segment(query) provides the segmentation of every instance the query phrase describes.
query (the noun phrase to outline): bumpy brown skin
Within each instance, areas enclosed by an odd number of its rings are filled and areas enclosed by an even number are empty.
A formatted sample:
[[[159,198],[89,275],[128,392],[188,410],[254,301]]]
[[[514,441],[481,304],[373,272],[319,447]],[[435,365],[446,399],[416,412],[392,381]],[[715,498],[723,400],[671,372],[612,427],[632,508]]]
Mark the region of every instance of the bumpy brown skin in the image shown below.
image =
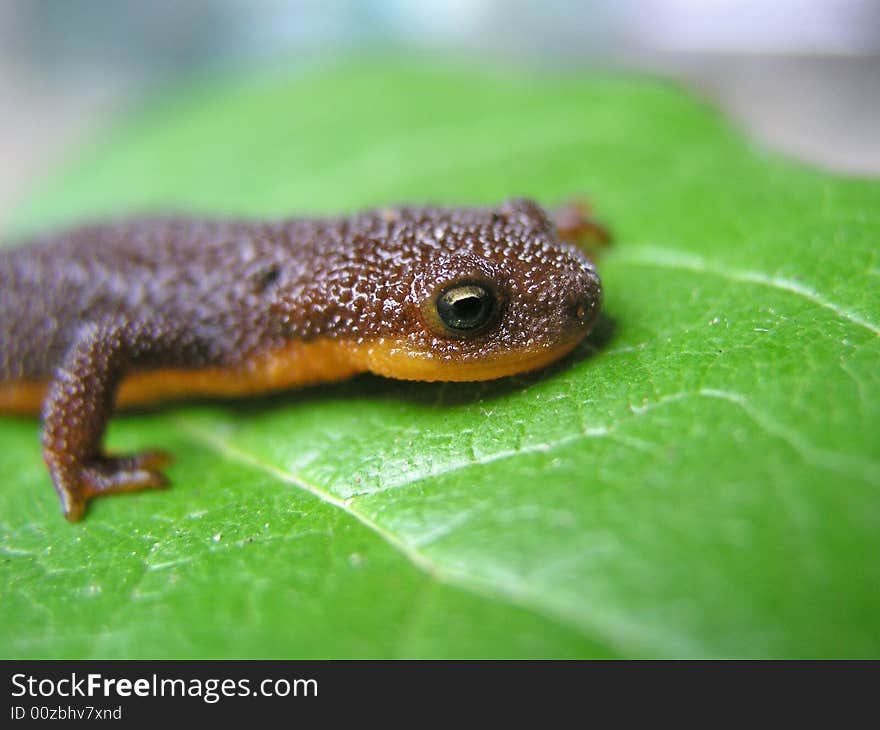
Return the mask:
[[[368,370],[392,377],[429,380],[480,380],[535,368],[566,353],[587,333],[598,313],[602,290],[593,265],[576,247],[562,240],[577,226],[558,230],[535,202],[515,199],[495,208],[454,209],[403,207],[368,211],[347,218],[289,220],[274,222],[161,219],[120,222],[80,228],[0,251],[0,410],[29,411],[42,401],[44,457],[68,520],[80,519],[89,497],[166,485],[158,468],[169,458],[159,452],[115,458],[102,452],[103,435],[119,390],[122,405],[146,402],[182,392],[240,394],[341,377]],[[438,293],[451,283],[475,280],[489,284],[498,298],[498,312],[490,326],[472,335],[446,331],[433,309]]]

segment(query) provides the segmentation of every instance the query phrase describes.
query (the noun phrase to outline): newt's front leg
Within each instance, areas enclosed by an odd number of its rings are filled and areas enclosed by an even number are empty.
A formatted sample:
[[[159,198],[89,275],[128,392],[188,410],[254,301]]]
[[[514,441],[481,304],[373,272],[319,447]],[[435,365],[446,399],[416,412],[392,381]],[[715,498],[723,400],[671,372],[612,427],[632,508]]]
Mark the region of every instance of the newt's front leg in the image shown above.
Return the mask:
[[[98,323],[87,323],[80,328],[62,364],[55,372],[43,408],[43,454],[67,519],[76,522],[83,514],[89,499],[96,496],[146,489],[163,488],[169,483],[157,469],[170,461],[170,457],[162,452],[150,452],[129,456],[108,456],[103,451],[103,438],[119,384],[126,374],[136,367],[157,361],[172,343],[169,328],[114,320]]]
[[[597,247],[608,245],[611,240],[611,235],[607,228],[592,217],[592,208],[588,200],[580,198],[568,202],[554,212],[553,221],[558,234],[561,239],[577,245],[582,245],[591,250],[594,259]]]

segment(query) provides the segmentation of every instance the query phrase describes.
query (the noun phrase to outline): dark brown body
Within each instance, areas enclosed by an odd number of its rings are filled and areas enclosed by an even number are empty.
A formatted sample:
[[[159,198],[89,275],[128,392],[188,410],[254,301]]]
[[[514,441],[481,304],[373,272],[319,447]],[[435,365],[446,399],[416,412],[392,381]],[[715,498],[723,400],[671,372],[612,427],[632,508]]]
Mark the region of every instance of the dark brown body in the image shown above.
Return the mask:
[[[76,229],[0,252],[0,411],[33,412],[43,406],[44,454],[67,517],[78,519],[89,496],[165,485],[156,467],[166,459],[160,454],[115,458],[104,455],[100,443],[114,403],[133,404],[181,395],[204,394],[237,395],[340,377],[367,370],[394,377],[431,380],[482,380],[540,366],[572,348],[594,321],[600,302],[600,285],[590,262],[566,242],[538,206],[528,201],[513,201],[495,209],[388,208],[344,218],[264,222],[181,219],[125,221]],[[498,313],[490,328],[467,333],[447,331],[431,309],[438,291],[459,281],[481,281],[497,300]]]

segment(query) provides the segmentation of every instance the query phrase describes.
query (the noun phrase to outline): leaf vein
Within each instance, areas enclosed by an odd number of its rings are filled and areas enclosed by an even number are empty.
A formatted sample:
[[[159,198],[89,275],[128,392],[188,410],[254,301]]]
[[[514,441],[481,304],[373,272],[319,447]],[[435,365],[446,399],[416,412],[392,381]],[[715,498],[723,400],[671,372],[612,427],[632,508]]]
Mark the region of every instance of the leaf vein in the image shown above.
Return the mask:
[[[595,626],[587,621],[582,621],[566,612],[558,611],[521,589],[510,585],[490,584],[474,576],[438,564],[402,539],[353,506],[353,498],[341,499],[324,489],[278,467],[264,462],[213,433],[183,419],[176,419],[180,428],[205,445],[226,457],[248,465],[310,494],[321,501],[341,510],[375,533],[410,562],[414,566],[429,576],[434,581],[459,588],[481,598],[504,603],[532,613],[565,629],[574,631],[598,646],[610,647],[611,637],[602,636]]]
[[[682,251],[656,247],[647,246],[628,250],[626,254],[614,257],[617,262],[705,273],[721,277],[731,281],[758,284],[799,296],[822,308],[829,310],[839,317],[880,336],[880,325],[833,301],[799,281],[754,270],[741,270],[715,264],[701,257]]]

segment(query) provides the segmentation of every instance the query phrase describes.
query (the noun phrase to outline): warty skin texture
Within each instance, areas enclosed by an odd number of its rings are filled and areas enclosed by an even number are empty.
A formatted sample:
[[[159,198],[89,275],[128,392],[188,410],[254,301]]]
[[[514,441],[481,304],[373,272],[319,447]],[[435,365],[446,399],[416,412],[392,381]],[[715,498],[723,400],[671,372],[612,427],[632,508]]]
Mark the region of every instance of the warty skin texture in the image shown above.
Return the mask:
[[[160,453],[114,458],[103,454],[103,434],[115,404],[128,405],[181,395],[241,395],[371,371],[390,377],[425,380],[477,380],[494,378],[538,367],[567,353],[587,334],[599,311],[602,289],[593,265],[577,247],[563,240],[571,230],[556,227],[536,202],[515,199],[494,208],[395,207],[364,212],[348,217],[267,222],[184,219],[132,220],[78,228],[0,251],[0,411],[33,412],[42,403],[44,456],[67,518],[78,520],[91,496],[166,485],[157,468],[168,459]],[[437,316],[436,299],[445,288],[474,281],[493,293],[494,313],[487,325],[471,332],[451,332]]]

